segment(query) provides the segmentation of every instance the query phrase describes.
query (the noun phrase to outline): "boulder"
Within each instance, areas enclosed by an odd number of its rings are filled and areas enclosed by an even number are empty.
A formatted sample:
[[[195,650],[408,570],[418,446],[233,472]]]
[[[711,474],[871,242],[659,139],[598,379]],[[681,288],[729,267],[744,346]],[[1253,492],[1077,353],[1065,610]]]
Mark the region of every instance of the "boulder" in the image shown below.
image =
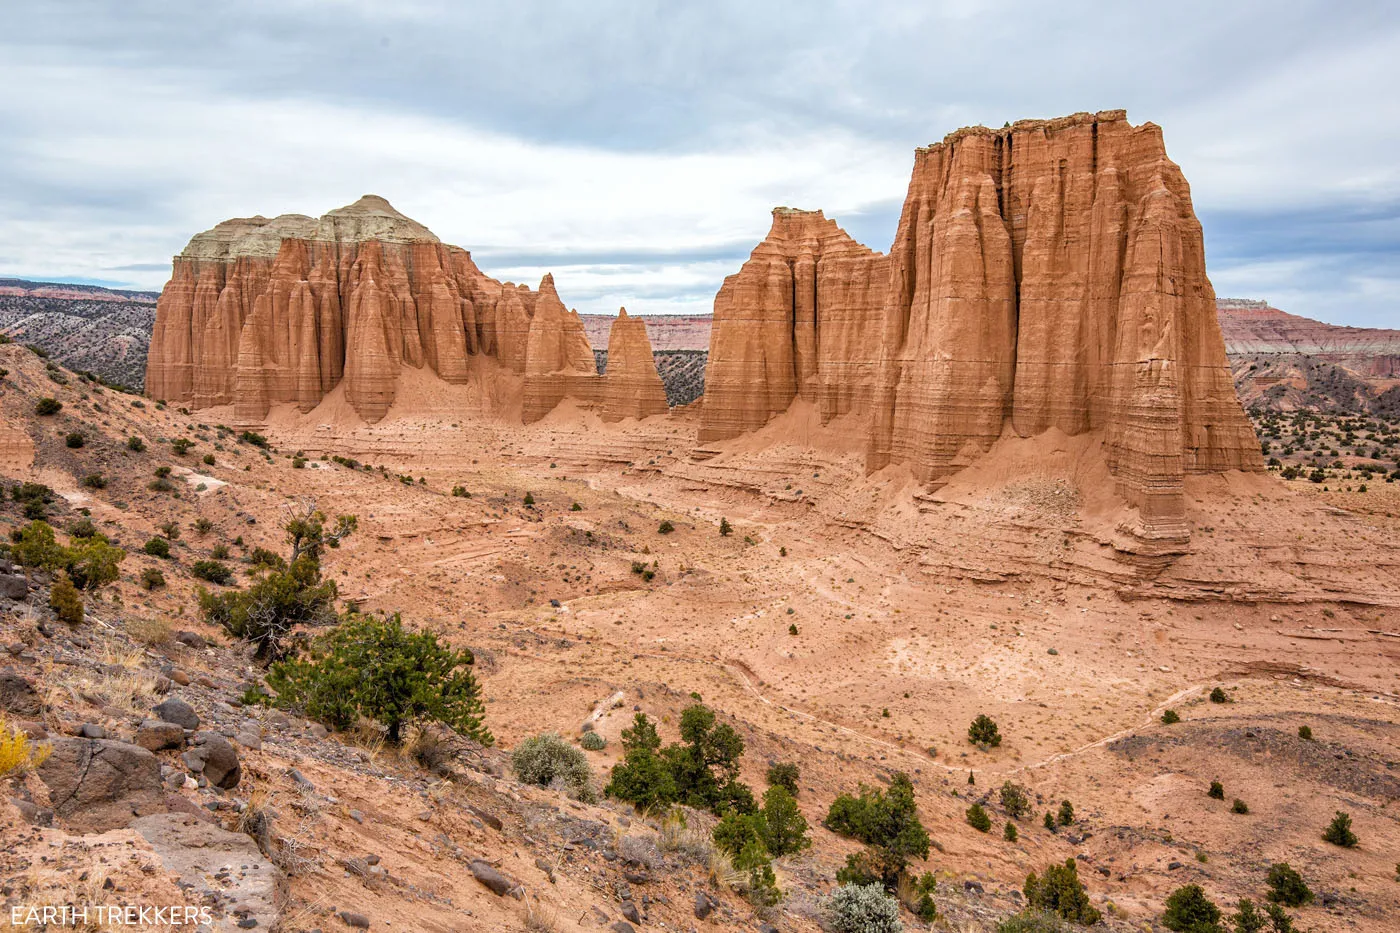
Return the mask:
[[[165,870],[176,876],[190,903],[201,903],[235,894],[238,916],[257,921],[253,928],[264,930],[276,929],[280,919],[278,890],[284,883],[282,874],[259,850],[255,842],[245,834],[227,831],[205,818],[186,813],[169,813],[144,817],[131,824],[152,847]],[[213,872],[228,872],[227,880],[217,879]]]
[[[493,866],[480,859],[474,859],[469,863],[469,868],[475,878],[486,887],[499,897],[508,893],[516,886],[514,882],[500,872]]]
[[[135,737],[135,743],[153,752],[173,748],[178,748],[184,743],[185,729],[177,724],[156,719],[146,719],[139,725]]]
[[[241,778],[241,767],[236,750],[224,737],[216,733],[206,731],[195,734],[190,748],[182,755],[182,760],[192,772],[203,775],[212,785],[227,790],[236,789]]]
[[[159,761],[150,751],[137,745],[113,740],[100,740],[59,738],[51,740],[52,754],[36,771],[48,787],[52,808],[69,829],[79,832],[101,832],[126,826],[135,818],[164,810],[164,790],[161,783]]]
[[[185,729],[194,730],[199,728],[201,720],[190,704],[177,697],[170,697],[156,706],[153,710],[161,720],[178,725]]]
[[[29,590],[28,580],[23,575],[7,573],[2,573],[0,577],[0,596],[16,601],[26,600]]]
[[[35,717],[42,716],[44,709],[43,703],[33,684],[16,670],[8,667],[0,670],[0,710],[15,717]]]

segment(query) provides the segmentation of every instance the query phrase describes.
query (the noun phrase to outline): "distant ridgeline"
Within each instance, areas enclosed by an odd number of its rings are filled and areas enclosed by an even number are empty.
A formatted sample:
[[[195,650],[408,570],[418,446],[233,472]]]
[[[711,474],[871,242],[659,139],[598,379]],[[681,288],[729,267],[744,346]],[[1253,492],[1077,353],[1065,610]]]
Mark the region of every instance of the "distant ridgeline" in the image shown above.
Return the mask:
[[[96,286],[0,278],[0,331],[16,342],[41,347],[51,358],[72,370],[91,372],[104,381],[138,391],[143,387],[150,337],[155,318],[157,293],[109,289]]]

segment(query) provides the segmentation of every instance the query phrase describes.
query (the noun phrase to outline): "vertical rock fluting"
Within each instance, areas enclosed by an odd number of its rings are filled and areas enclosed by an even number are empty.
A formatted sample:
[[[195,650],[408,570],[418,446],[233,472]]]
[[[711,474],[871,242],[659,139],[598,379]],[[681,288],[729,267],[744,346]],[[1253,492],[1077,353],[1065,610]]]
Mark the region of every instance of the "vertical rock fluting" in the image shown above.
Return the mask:
[[[629,315],[623,307],[610,328],[601,415],[605,421],[617,421],[627,418],[640,419],[668,412],[665,388],[658,372],[644,320]]]
[[[195,237],[175,260],[172,278],[159,299],[148,363],[146,389],[150,396],[199,408],[233,404],[236,418],[250,423],[264,419],[273,404],[291,403],[305,413],[343,383],[346,400],[368,421],[381,419],[393,404],[402,367],[428,368],[447,383],[467,383],[477,357],[490,357],[536,386],[531,410],[538,418],[568,393],[596,401],[600,384],[578,316],[565,310],[548,276],[539,293],[486,277],[463,249],[441,243],[433,234],[374,195],[315,219],[299,215],[231,220]],[[541,357],[530,360],[532,340]]]
[[[821,212],[778,208],[773,211],[772,228],[738,273],[727,277],[716,299],[699,439],[701,443],[732,437],[763,425],[770,417],[787,409],[798,396],[817,404],[826,419],[868,406],[875,370],[870,334],[881,314],[888,275],[886,257],[859,244]]]
[[[1264,468],[1258,443],[1233,390],[1205,267],[1203,239],[1185,178],[1167,156],[1158,126],[1132,126],[1120,110],[1021,123],[1001,129],[967,128],[918,153],[890,257],[867,252],[818,213],[775,211],[773,230],[717,295],[700,442],[726,438],[760,426],[799,396],[820,402],[823,419],[854,409],[869,413],[868,470],[904,463],[921,482],[936,482],[978,459],[1007,431],[1026,438],[1054,428],[1070,435],[1099,431],[1121,497],[1139,512],[1141,538],[1171,543],[1186,537],[1183,486],[1185,474]]]

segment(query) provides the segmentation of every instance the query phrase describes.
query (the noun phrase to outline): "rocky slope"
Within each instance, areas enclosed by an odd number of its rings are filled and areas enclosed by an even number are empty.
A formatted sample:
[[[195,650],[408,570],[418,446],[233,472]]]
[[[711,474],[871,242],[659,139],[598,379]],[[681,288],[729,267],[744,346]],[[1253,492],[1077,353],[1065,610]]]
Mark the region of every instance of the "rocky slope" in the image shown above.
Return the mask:
[[[41,347],[56,360],[76,371],[89,371],[109,382],[140,390],[144,382],[147,352],[155,316],[155,294],[137,292],[116,292],[104,289],[16,280],[0,280],[0,331],[15,341]]]
[[[1336,413],[1366,413],[1386,418],[1400,418],[1400,330],[1340,327],[1289,314],[1260,301],[1222,299],[1217,306],[1239,398],[1249,409],[1264,411],[1320,410]]]
[[[981,457],[1006,430],[1018,435],[1102,433],[1106,459],[1121,497],[1139,513],[1139,536],[1166,544],[1185,538],[1183,479],[1188,474],[1263,469],[1257,441],[1234,396],[1205,268],[1202,235],[1181,170],[1167,158],[1158,126],[1132,126],[1120,110],[1044,121],[1022,121],[1001,130],[965,128],[916,153],[913,175],[889,260],[860,247],[818,214],[776,212],[773,231],[717,295],[700,440],[713,442],[760,426],[798,397],[816,401],[822,419],[869,407],[868,470],[902,463],[922,482],[939,482]]]
[[[299,215],[231,220],[195,237],[174,261],[174,272],[157,305],[145,387],[148,395],[195,408],[232,405],[240,422],[262,422],[274,405],[289,404],[306,413],[337,391],[359,417],[372,422],[381,419],[395,402],[402,372],[426,369],[450,385],[482,380],[506,386],[489,394],[515,399],[528,420],[543,416],[567,394],[596,402],[602,394],[581,320],[565,308],[547,275],[537,291],[489,278],[476,267],[467,251],[440,242],[429,230],[394,210],[386,200],[371,195],[317,219]]]

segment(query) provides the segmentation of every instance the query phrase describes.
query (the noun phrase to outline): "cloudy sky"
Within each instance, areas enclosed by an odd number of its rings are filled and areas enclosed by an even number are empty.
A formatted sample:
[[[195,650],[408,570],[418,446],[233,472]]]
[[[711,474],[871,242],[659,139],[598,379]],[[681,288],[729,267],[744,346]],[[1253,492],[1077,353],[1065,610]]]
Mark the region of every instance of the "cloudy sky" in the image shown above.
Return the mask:
[[[564,300],[584,312],[707,312],[720,283],[766,232],[773,205],[822,208],[872,248],[889,248],[915,149],[961,126],[1120,107],[1164,127],[1169,153],[1184,168],[1206,231],[1209,267],[1219,295],[1267,298],[1282,308],[1337,323],[1400,328],[1400,4],[1392,2],[1007,2],[975,0],[888,2],[568,2],[440,3],[376,0],[185,3],[2,0],[0,4],[0,275],[159,289],[187,238],[227,217],[294,212],[317,215],[372,191],[473,255],[490,275],[530,283],[552,269]]]

